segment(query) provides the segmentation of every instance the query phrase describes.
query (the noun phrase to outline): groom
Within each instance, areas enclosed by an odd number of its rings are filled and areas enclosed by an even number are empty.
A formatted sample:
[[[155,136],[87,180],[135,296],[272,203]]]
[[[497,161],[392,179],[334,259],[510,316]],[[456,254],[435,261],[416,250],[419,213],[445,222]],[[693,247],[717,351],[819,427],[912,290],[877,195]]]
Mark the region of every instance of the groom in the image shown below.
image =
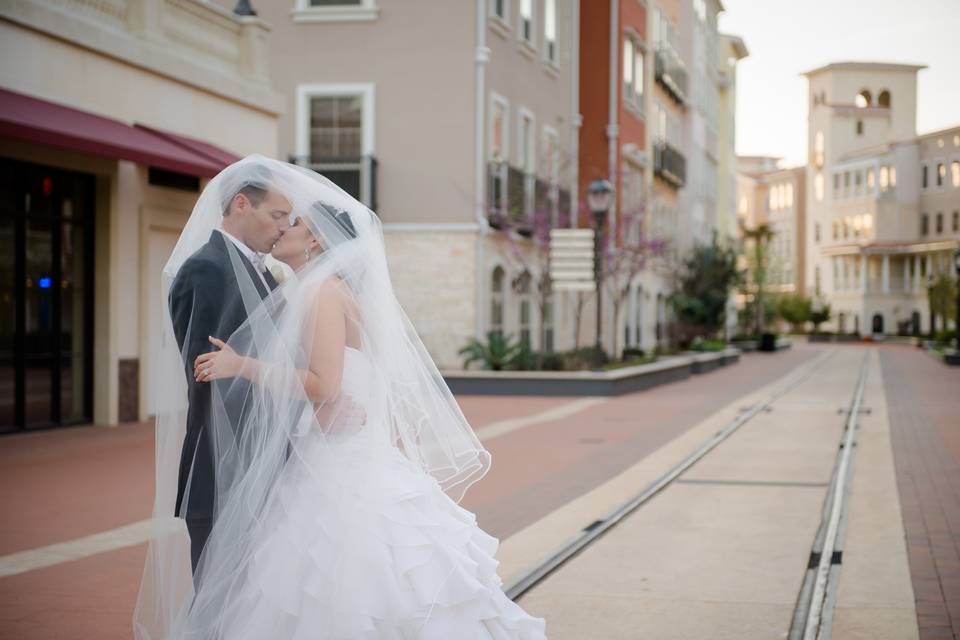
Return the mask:
[[[289,227],[291,203],[272,186],[271,171],[264,165],[254,161],[228,167],[221,175],[222,228],[212,232],[208,242],[183,263],[173,282],[168,299],[174,332],[184,363],[188,386],[188,406],[185,436],[181,453],[175,514],[185,519],[191,542],[191,561],[194,573],[213,524],[216,475],[211,444],[211,404],[212,384],[194,379],[194,362],[198,355],[213,349],[209,341],[210,336],[226,339],[242,325],[252,310],[244,305],[252,297],[241,293],[252,285],[262,301],[278,284],[263,263],[263,258]],[[242,416],[233,415],[229,418],[238,425]],[[243,406],[241,399],[230,405]],[[233,265],[241,265],[239,274]],[[243,395],[246,386],[238,390]]]

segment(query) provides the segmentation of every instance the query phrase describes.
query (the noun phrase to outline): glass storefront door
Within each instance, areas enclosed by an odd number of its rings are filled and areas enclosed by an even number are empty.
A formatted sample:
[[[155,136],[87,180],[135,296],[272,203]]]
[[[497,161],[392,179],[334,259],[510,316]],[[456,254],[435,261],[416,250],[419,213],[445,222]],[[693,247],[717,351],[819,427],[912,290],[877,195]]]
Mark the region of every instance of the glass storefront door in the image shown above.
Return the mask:
[[[0,158],[0,432],[89,422],[92,414],[92,389],[94,176]]]

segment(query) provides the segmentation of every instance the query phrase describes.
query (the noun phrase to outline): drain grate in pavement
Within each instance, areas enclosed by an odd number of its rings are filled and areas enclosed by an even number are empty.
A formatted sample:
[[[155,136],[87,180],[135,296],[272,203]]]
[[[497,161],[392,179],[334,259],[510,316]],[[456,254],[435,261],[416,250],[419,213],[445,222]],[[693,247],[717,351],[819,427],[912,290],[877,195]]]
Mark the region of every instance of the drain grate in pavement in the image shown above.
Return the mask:
[[[791,481],[762,481],[740,480],[691,479],[677,479],[676,483],[697,484],[738,485],[759,486],[798,487],[828,487],[829,483]]]

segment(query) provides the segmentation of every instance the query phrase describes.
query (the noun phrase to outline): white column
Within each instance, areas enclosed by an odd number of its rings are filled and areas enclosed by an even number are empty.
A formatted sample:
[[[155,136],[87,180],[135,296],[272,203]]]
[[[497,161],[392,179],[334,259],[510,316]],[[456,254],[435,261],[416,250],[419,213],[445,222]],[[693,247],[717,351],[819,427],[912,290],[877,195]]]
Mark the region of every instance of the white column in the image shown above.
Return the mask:
[[[859,286],[861,291],[865,294],[867,293],[867,285],[868,281],[867,276],[867,256],[864,254],[860,254],[860,279]]]
[[[928,280],[933,273],[933,259],[932,254],[926,254],[926,271]],[[925,287],[926,283],[921,284]]]
[[[889,294],[890,289],[889,272],[889,255],[884,254],[882,258],[882,290],[883,294]]]
[[[913,258],[914,266],[913,289],[914,292],[919,292],[921,289],[921,284],[920,280],[921,276],[921,268],[920,255],[916,254]]]

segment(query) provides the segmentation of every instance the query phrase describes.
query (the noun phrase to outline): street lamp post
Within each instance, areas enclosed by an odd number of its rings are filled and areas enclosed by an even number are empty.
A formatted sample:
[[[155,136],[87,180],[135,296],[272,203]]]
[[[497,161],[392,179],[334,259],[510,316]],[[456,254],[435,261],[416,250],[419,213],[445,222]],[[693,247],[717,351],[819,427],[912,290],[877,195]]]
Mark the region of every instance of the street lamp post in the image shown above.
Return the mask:
[[[594,236],[594,254],[596,297],[596,339],[595,344],[598,356],[603,351],[601,330],[602,326],[602,275],[603,231],[606,219],[612,202],[613,188],[610,182],[606,180],[594,180],[587,189],[587,204],[593,216],[595,229]]]
[[[928,309],[929,313],[929,340],[934,340],[936,331],[936,319],[934,310],[933,291],[935,281],[935,277],[931,270],[931,272],[927,274]]]

